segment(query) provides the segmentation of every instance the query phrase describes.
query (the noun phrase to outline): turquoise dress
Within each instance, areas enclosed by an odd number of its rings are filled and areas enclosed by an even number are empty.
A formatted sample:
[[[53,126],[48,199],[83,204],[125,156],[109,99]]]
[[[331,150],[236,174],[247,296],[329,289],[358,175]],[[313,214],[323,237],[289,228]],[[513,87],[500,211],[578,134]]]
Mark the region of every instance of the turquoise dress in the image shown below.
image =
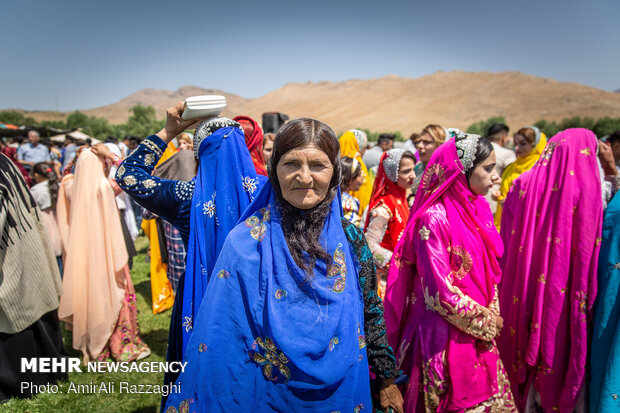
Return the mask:
[[[591,347],[590,411],[599,413],[610,412],[620,412],[620,196],[616,195],[609,204],[604,217],[601,248],[599,257],[598,280],[598,295],[596,299],[594,325]]]

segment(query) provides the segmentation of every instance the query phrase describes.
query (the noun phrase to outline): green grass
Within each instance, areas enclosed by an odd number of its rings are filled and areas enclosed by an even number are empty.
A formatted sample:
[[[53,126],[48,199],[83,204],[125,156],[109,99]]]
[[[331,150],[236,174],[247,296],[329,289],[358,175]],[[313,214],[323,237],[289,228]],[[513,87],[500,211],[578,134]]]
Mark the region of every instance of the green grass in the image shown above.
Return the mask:
[[[134,384],[161,384],[163,380],[163,373],[90,373],[83,369],[83,373],[70,373],[68,381],[62,383],[62,389],[66,392],[70,382],[77,384],[98,384],[102,382],[115,382],[116,393],[108,394],[104,393],[84,394],[56,394],[42,393],[30,399],[12,399],[4,404],[0,405],[0,412],[129,412],[142,413],[159,411],[160,394],[143,394],[119,393],[119,382],[124,381]],[[149,264],[145,262],[145,255],[149,240],[142,236],[136,240],[136,248],[139,253],[134,259],[131,275],[136,290],[141,336],[153,353],[143,361],[165,361],[169,325],[171,310],[153,316],[151,305],[151,291],[149,273]],[[80,353],[72,348],[71,339],[71,333],[63,329],[63,335],[65,348],[71,357],[81,357]]]

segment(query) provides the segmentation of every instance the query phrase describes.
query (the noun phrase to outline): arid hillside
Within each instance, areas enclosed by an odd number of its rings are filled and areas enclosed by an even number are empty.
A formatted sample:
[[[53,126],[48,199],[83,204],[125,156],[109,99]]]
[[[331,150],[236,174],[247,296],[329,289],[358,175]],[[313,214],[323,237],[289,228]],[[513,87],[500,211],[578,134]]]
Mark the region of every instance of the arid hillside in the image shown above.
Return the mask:
[[[229,106],[223,115],[230,116],[245,114],[260,120],[262,112],[279,111],[287,114],[292,118],[305,116],[317,118],[329,123],[338,133],[350,128],[361,127],[376,131],[401,131],[405,136],[429,123],[438,123],[445,126],[464,128],[476,121],[499,115],[504,116],[513,130],[541,119],[558,120],[573,116],[587,116],[595,118],[607,116],[620,117],[620,94],[601,90],[579,84],[562,82],[515,72],[472,72],[455,71],[438,73],[414,79],[390,75],[377,79],[336,82],[322,82],[290,83],[257,99],[249,99],[217,90],[186,86],[174,92],[162,90],[146,89],[133,94],[114,104],[83,111],[89,115],[105,117],[113,123],[127,121],[130,107],[138,104],[155,106],[159,116],[163,117],[168,106],[188,96],[204,94],[222,94],[227,97]],[[53,112],[31,112],[27,115],[39,119],[58,119],[65,115]]]

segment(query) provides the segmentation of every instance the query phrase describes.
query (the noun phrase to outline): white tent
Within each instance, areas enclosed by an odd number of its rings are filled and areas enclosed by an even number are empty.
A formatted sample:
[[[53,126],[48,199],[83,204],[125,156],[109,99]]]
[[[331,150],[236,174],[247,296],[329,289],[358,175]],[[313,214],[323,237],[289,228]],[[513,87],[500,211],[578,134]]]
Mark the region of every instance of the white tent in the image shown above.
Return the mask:
[[[55,142],[64,142],[67,136],[78,140],[84,140],[91,139],[92,145],[103,142],[99,140],[88,135],[84,133],[79,130],[75,130],[75,131],[65,134],[56,135],[51,137],[50,139]]]

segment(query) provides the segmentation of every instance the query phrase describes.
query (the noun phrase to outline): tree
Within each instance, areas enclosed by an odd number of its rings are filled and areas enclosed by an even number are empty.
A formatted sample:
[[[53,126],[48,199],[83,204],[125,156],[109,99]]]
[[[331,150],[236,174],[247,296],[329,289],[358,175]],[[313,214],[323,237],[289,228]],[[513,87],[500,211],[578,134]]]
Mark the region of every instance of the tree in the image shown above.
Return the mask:
[[[113,135],[115,130],[113,126],[108,123],[107,119],[92,116],[88,120],[87,125],[84,129],[86,133],[94,137],[99,139],[103,139],[108,136]]]
[[[593,130],[599,138],[610,135],[612,133],[617,130],[620,130],[620,117],[616,118],[604,117],[597,120]]]
[[[549,122],[549,121],[543,119],[536,122],[532,125],[537,127],[548,137],[546,138],[550,138],[556,134],[561,130],[562,130],[561,125],[553,121]]]
[[[141,137],[145,137],[157,132],[165,125],[165,120],[157,120],[155,108],[152,106],[135,105],[131,110],[132,114],[126,124],[122,125],[121,129],[123,133],[118,135],[133,135]]]
[[[67,116],[66,123],[67,128],[71,129],[80,128],[85,128],[88,124],[88,116],[81,112],[77,110]]]
[[[2,111],[0,114],[0,122],[3,123],[10,124],[18,126],[31,126],[36,125],[36,121],[31,117],[25,117],[24,114],[16,111]]]
[[[46,120],[42,120],[44,121],[39,122],[39,126],[55,128],[56,129],[66,129],[67,127],[65,121],[59,120],[52,121]]]
[[[472,124],[466,129],[467,133],[477,134],[485,137],[490,126],[496,123],[501,123],[505,124],[507,122],[503,116],[494,116],[496,117],[491,117],[484,121],[479,121]]]

